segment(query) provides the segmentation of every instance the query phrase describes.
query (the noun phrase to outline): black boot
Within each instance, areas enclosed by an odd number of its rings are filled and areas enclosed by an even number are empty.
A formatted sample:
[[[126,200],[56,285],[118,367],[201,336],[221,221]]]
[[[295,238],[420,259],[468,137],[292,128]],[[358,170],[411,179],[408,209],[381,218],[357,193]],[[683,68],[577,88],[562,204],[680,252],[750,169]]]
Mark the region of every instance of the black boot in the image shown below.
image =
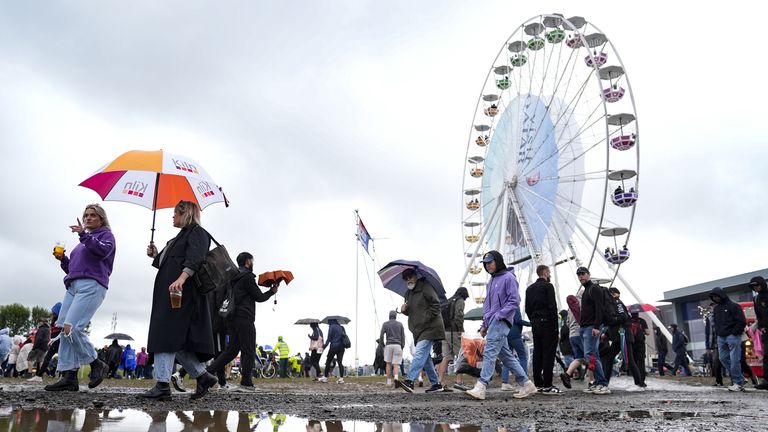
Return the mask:
[[[77,376],[78,369],[69,371],[65,371],[62,378],[58,382],[45,386],[45,391],[79,391],[79,388]]]
[[[171,401],[171,393],[169,383],[157,382],[155,387],[141,394],[137,395],[137,397],[141,398],[157,400],[162,401]]]
[[[103,362],[97,358],[92,362],[90,364],[91,368],[90,379],[88,384],[88,388],[92,389],[98,386],[102,382],[105,375],[107,371],[107,365]]]
[[[191,397],[191,399],[197,399],[201,398],[207,394],[209,389],[214,386],[218,382],[217,378],[206,371],[195,380],[197,380],[197,384],[195,392]]]

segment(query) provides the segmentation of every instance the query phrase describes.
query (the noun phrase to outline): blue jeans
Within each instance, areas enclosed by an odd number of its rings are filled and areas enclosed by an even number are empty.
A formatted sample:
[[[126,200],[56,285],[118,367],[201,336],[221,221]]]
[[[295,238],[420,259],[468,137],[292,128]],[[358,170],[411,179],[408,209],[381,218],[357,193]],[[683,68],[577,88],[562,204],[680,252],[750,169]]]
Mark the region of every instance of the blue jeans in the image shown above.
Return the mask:
[[[507,337],[511,327],[504,321],[492,320],[487,330],[485,346],[483,354],[483,364],[479,381],[487,386],[491,379],[495,371],[495,366],[497,358],[501,360],[502,364],[509,369],[516,377],[516,382],[520,385],[525,384],[528,380],[527,373],[523,369],[519,361],[508,346]]]
[[[508,337],[507,341],[508,345],[513,352],[517,355],[521,368],[525,371],[527,371],[528,359],[528,351],[525,343],[522,338],[510,339]],[[502,383],[508,383],[509,381],[510,369],[503,365],[502,370]]]
[[[744,385],[745,381],[741,368],[741,336],[729,335],[726,337],[717,336],[717,341],[720,361],[724,368],[728,370],[734,384]]]
[[[590,326],[586,327],[581,327],[580,330],[583,343],[584,357],[588,367],[591,354],[595,357],[594,370],[595,384],[598,385],[607,386],[608,383],[605,376],[602,366],[601,358],[599,354],[599,347],[600,337],[593,337],[592,333],[593,327]]]
[[[410,368],[408,372],[408,380],[415,381],[418,377],[421,370],[424,369],[431,384],[439,384],[439,379],[430,355],[432,349],[433,341],[431,340],[420,340],[415,346],[415,351]]]
[[[180,351],[175,353],[154,353],[154,364],[156,379],[157,382],[161,382],[168,383],[173,372],[174,364],[174,359],[178,361],[181,365],[189,374],[191,378],[196,378],[205,373],[205,365],[199,361],[194,353],[184,351]]]
[[[108,290],[93,279],[77,279],[72,281],[65,294],[56,325],[63,328],[67,324],[73,327],[67,336],[62,329],[61,333],[57,371],[60,372],[76,370],[82,365],[89,364],[97,358],[97,354],[84,330],[103,301]]]

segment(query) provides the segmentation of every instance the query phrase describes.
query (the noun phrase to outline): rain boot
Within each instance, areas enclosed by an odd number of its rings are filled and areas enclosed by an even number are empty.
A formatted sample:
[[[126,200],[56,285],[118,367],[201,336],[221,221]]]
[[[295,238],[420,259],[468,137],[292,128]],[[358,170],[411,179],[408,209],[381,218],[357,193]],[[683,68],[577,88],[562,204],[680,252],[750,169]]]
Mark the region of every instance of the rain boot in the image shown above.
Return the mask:
[[[45,386],[45,391],[79,391],[79,387],[77,375],[78,369],[69,371],[65,371],[62,378],[58,382]]]
[[[92,389],[98,386],[102,381],[108,370],[108,368],[106,364],[97,358],[97,359],[90,363],[91,368],[90,379],[88,384],[88,388]]]
[[[151,389],[141,394],[137,395],[137,397],[147,399],[157,400],[162,401],[171,401],[171,393],[169,383],[157,382],[155,386]]]
[[[209,389],[215,385],[218,381],[216,377],[206,371],[203,374],[196,378],[197,382],[195,393],[191,397],[191,399],[198,399],[203,397],[207,394]]]

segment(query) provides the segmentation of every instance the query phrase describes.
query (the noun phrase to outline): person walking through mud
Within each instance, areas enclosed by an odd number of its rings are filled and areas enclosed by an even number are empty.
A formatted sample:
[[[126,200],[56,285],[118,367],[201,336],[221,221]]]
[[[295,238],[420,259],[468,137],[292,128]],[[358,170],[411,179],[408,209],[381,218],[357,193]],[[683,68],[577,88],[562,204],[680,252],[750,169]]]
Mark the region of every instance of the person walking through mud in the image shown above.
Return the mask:
[[[181,201],[174,207],[173,226],[181,230],[159,253],[153,242],[147,247],[147,255],[153,259],[152,265],[158,269],[154,284],[147,348],[149,352],[154,354],[154,366],[156,378],[156,386],[138,396],[149,399],[170,400],[170,381],[176,359],[198,383],[192,399],[204,397],[210,388],[217,383],[217,378],[207,372],[202,362],[211,359],[214,353],[212,325],[207,297],[200,293],[196,280],[192,277],[200,268],[210,247],[210,236],[200,225],[200,211],[196,204],[188,201]],[[178,304],[172,304],[171,295],[182,295]]]
[[[558,310],[554,287],[550,282],[550,268],[545,265],[540,265],[535,269],[538,279],[526,289],[525,312],[532,326],[533,346],[532,372],[534,383],[542,394],[561,394],[560,390],[552,383],[555,358],[558,339]]]
[[[82,222],[77,218],[77,225],[70,226],[71,232],[77,233],[79,242],[68,257],[62,253],[53,252],[54,258],[60,261],[60,266],[66,274],[64,281],[66,290],[58,320],[55,324],[62,328],[59,351],[57,371],[64,375],[58,382],[45,386],[46,391],[79,391],[77,372],[82,365],[90,364],[91,372],[88,387],[93,389],[101,383],[106,372],[106,365],[97,358],[97,353],[84,330],[105,298],[114,262],[116,244],[105,210],[98,204],[90,204],[84,209]]]
[[[255,320],[255,303],[266,301],[277,293],[278,288],[276,284],[269,290],[263,292],[259,289],[253,272],[254,256],[248,252],[241,252],[236,259],[240,273],[230,282],[234,291],[235,305],[232,318],[227,321],[226,326],[229,337],[229,343],[224,350],[207,368],[208,373],[223,375],[224,367],[232,361],[240,351],[241,356],[240,363],[240,386],[230,389],[236,392],[252,393],[256,391],[252,378],[255,365],[256,332],[254,324]]]
[[[724,368],[730,372],[732,384],[727,390],[731,391],[744,391],[745,380],[741,368],[741,337],[746,326],[746,318],[740,305],[732,301],[721,287],[715,287],[710,293],[710,298],[716,305],[713,311],[720,360]]]
[[[425,392],[430,393],[442,391],[451,391],[441,384],[430,355],[433,343],[441,341],[444,337],[444,326],[442,318],[439,298],[435,289],[428,281],[415,270],[410,268],[402,272],[402,277],[406,282],[405,302],[399,310],[408,317],[408,326],[413,336],[415,347],[415,351],[406,380],[394,380],[395,386],[407,392],[412,393],[414,388],[413,382],[418,379],[420,372],[424,369],[432,386]]]
[[[445,330],[445,338],[442,342],[442,350],[443,360],[437,367],[439,381],[444,383],[444,378],[450,361],[454,361],[461,350],[461,338],[464,331],[464,315],[465,301],[469,297],[468,290],[464,287],[459,287],[452,297],[448,299],[446,304],[440,308],[447,308],[447,314],[443,313],[443,318]],[[455,379],[454,388],[464,391],[468,390],[463,384],[463,374],[456,374]]]
[[[403,325],[396,319],[397,313],[395,310],[389,312],[389,320],[382,325],[379,339],[385,342],[384,353],[385,371],[387,379],[386,383],[388,387],[393,385],[393,380],[399,380],[399,368],[402,361],[403,348],[405,343],[405,335]]]
[[[320,328],[318,323],[311,323],[310,328],[313,333],[308,335],[310,342],[310,369],[314,369],[315,377],[314,375],[314,380],[318,380],[321,376],[321,371],[319,362],[322,354],[324,343],[324,336],[322,331]]]
[[[50,328],[50,340],[46,349],[45,355],[41,364],[37,370],[35,375],[27,380],[31,382],[41,382],[43,381],[42,377],[48,370],[52,357],[57,354],[59,349],[61,328],[55,325],[58,319],[58,317],[61,307],[61,302],[57,302],[51,309],[51,315],[50,322],[53,324]]]
[[[512,396],[518,398],[525,398],[537,392],[536,386],[532,383],[507,344],[507,337],[512,325],[514,315],[520,306],[520,298],[517,278],[512,269],[505,266],[502,255],[498,251],[492,250],[484,255],[482,262],[486,271],[492,276],[487,285],[487,293],[483,308],[483,322],[479,333],[486,339],[483,355],[483,362],[480,377],[473,388],[465,393],[476,399],[483,400],[486,396],[486,389],[494,373],[497,357],[516,377],[516,382],[522,388]]]
[[[595,356],[594,375],[595,381],[594,386],[586,388],[585,392],[600,395],[610,394],[612,392],[607,388],[608,382],[605,374],[611,371],[604,371],[600,358],[600,343],[601,329],[604,324],[609,324],[609,320],[604,317],[609,315],[604,301],[605,297],[604,288],[592,282],[589,270],[584,267],[579,267],[576,272],[578,278],[584,289],[581,300],[580,315],[580,330],[584,352],[585,361],[588,362],[591,355]]]
[[[339,377],[336,382],[344,385],[344,379],[345,370],[343,364],[343,359],[345,351],[343,340],[343,336],[345,332],[344,328],[340,325],[336,319],[331,319],[327,321],[329,326],[328,333],[328,338],[325,342],[323,348],[330,346],[326,359],[324,375],[317,380],[324,383],[328,383],[328,377],[334,369],[333,365],[334,361],[338,364],[339,372]]]
[[[691,376],[692,374],[689,365],[687,351],[688,337],[680,330],[678,328],[677,324],[671,324],[670,328],[672,335],[672,348],[675,353],[675,358],[671,374],[675,376],[681,367],[685,376]]]
[[[750,280],[749,286],[756,294],[753,300],[753,303],[757,327],[761,332],[760,340],[763,348],[763,358],[762,362],[763,370],[763,382],[759,384],[754,388],[761,390],[768,390],[768,299],[768,285],[763,277],[757,276]]]

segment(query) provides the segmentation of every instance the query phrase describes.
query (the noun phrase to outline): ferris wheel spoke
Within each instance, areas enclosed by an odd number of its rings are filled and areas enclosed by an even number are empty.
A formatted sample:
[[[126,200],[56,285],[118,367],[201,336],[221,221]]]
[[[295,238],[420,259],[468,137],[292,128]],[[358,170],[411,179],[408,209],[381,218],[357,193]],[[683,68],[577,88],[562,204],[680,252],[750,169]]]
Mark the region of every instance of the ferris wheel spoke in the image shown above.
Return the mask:
[[[588,83],[590,78],[588,77],[582,84],[579,91],[564,108],[562,112],[558,116],[552,127],[542,141],[547,141],[557,129],[567,112],[568,115],[564,122],[566,125],[571,119],[575,110],[570,109],[571,106],[577,104],[580,100]],[[555,151],[546,157],[530,170],[527,171],[528,173],[559,153],[563,149],[571,144],[575,138],[574,136]],[[534,152],[534,153],[522,167],[519,171],[521,172],[525,172],[530,164],[537,155],[540,150],[544,147],[539,145]],[[562,136],[562,132],[558,138],[558,139],[559,140]],[[590,116],[590,117],[594,114],[594,110]]]
[[[537,180],[541,181],[550,181],[555,180],[559,183],[565,184],[577,181],[600,180],[604,180],[607,173],[606,169],[570,175],[562,175],[554,176],[542,177]]]
[[[555,207],[567,212],[574,217],[583,220],[596,228],[600,228],[599,223],[593,224],[586,216],[592,216],[599,221],[600,216],[601,215],[575,202],[559,193],[556,196],[569,203],[568,208],[551,200],[543,196],[528,188],[520,188],[520,190],[529,193],[539,199]],[[620,224],[606,218],[605,221],[617,226]],[[570,207],[576,207],[577,211],[573,211]]]
[[[536,216],[538,220],[545,229],[549,230],[549,229],[553,230],[561,247],[564,249],[565,243],[560,235],[559,231],[556,223],[551,226],[544,221],[539,212],[535,212]],[[534,208],[531,201],[522,194],[521,193],[521,198],[527,203],[530,208]],[[554,254],[551,250],[549,255],[552,255],[554,261]],[[540,249],[544,245],[539,245]],[[552,240],[547,237],[546,240]]]
[[[596,118],[592,123],[585,127],[580,128],[578,132],[567,141],[562,144],[554,151],[534,166],[527,170],[522,176],[527,176],[539,167],[557,155],[558,158],[560,153],[568,147],[586,131],[591,129],[596,124],[605,118],[605,116]],[[605,141],[601,138],[598,142],[587,149],[577,156],[573,157],[569,162],[558,168],[561,169],[586,155],[586,153],[600,143]],[[591,117],[596,112],[599,107],[597,105],[595,109],[590,116]]]

